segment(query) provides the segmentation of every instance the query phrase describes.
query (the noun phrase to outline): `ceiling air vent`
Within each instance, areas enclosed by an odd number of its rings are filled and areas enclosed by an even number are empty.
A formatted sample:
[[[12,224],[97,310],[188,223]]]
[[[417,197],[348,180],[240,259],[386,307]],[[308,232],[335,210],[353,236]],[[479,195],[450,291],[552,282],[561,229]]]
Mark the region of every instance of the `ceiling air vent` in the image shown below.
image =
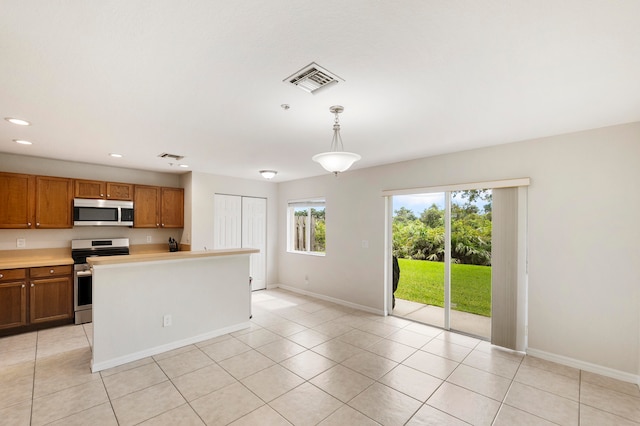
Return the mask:
[[[315,94],[321,89],[329,87],[344,81],[343,79],[313,62],[312,63],[283,80],[286,83],[291,84],[309,93]]]
[[[184,156],[173,154],[165,153],[161,153],[163,154],[158,155],[158,157],[163,158],[172,159],[178,161],[184,158]]]

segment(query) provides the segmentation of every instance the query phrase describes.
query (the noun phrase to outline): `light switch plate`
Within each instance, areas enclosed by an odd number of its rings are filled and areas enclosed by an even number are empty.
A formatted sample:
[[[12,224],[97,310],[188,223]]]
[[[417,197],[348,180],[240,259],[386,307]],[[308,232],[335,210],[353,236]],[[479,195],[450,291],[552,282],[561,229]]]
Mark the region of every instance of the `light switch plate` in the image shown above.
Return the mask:
[[[26,239],[24,238],[17,238],[17,243],[16,241],[17,247],[18,248],[22,248],[26,247]]]

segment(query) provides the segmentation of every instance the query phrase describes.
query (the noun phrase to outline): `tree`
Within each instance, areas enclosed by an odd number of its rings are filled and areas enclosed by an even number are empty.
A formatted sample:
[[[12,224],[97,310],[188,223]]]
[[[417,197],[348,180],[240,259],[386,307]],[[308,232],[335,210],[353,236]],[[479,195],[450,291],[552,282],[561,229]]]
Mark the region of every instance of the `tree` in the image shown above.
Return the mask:
[[[394,218],[394,222],[403,223],[411,222],[412,221],[417,220],[417,218],[414,213],[410,210],[403,206],[399,209],[394,212],[395,213]]]
[[[426,226],[430,228],[434,228],[439,227],[444,225],[444,210],[440,210],[434,202],[429,208],[424,210],[421,214],[420,219]]]

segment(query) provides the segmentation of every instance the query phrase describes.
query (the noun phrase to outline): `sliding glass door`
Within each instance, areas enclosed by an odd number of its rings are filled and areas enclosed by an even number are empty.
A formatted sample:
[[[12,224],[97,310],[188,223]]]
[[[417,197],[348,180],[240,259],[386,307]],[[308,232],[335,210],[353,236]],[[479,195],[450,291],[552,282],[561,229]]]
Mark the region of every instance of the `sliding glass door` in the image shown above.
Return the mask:
[[[400,272],[400,277],[395,295],[395,305],[393,314],[440,327],[445,327],[444,297],[445,293],[445,193],[435,193],[393,197],[393,252],[397,259]]]
[[[400,277],[395,295],[396,303],[393,314],[447,329],[452,329],[474,335],[489,338],[491,333],[491,190],[473,190],[393,196],[393,255],[397,257],[400,270]]]
[[[491,338],[491,256],[492,250],[491,245],[492,239],[491,190],[475,190],[450,192],[451,207],[450,222],[451,226],[450,249],[451,278],[450,283],[450,328],[470,334],[487,338]]]

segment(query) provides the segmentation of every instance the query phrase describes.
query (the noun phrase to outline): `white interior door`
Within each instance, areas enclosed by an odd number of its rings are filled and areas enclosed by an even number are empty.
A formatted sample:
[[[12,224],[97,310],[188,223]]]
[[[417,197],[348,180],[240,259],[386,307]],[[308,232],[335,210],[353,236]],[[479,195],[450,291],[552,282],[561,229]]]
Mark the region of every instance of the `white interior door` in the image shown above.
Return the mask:
[[[250,256],[250,275],[252,279],[251,290],[266,289],[266,199],[262,198],[246,197],[232,195],[214,194],[214,249],[237,248],[255,248],[261,251]]]
[[[237,248],[242,247],[242,224],[241,220],[242,214],[242,197],[229,195],[215,194],[214,197],[214,249]]]
[[[242,248],[255,248],[261,251],[250,256],[250,272],[252,279],[252,290],[266,289],[266,199],[262,198],[242,197]]]

